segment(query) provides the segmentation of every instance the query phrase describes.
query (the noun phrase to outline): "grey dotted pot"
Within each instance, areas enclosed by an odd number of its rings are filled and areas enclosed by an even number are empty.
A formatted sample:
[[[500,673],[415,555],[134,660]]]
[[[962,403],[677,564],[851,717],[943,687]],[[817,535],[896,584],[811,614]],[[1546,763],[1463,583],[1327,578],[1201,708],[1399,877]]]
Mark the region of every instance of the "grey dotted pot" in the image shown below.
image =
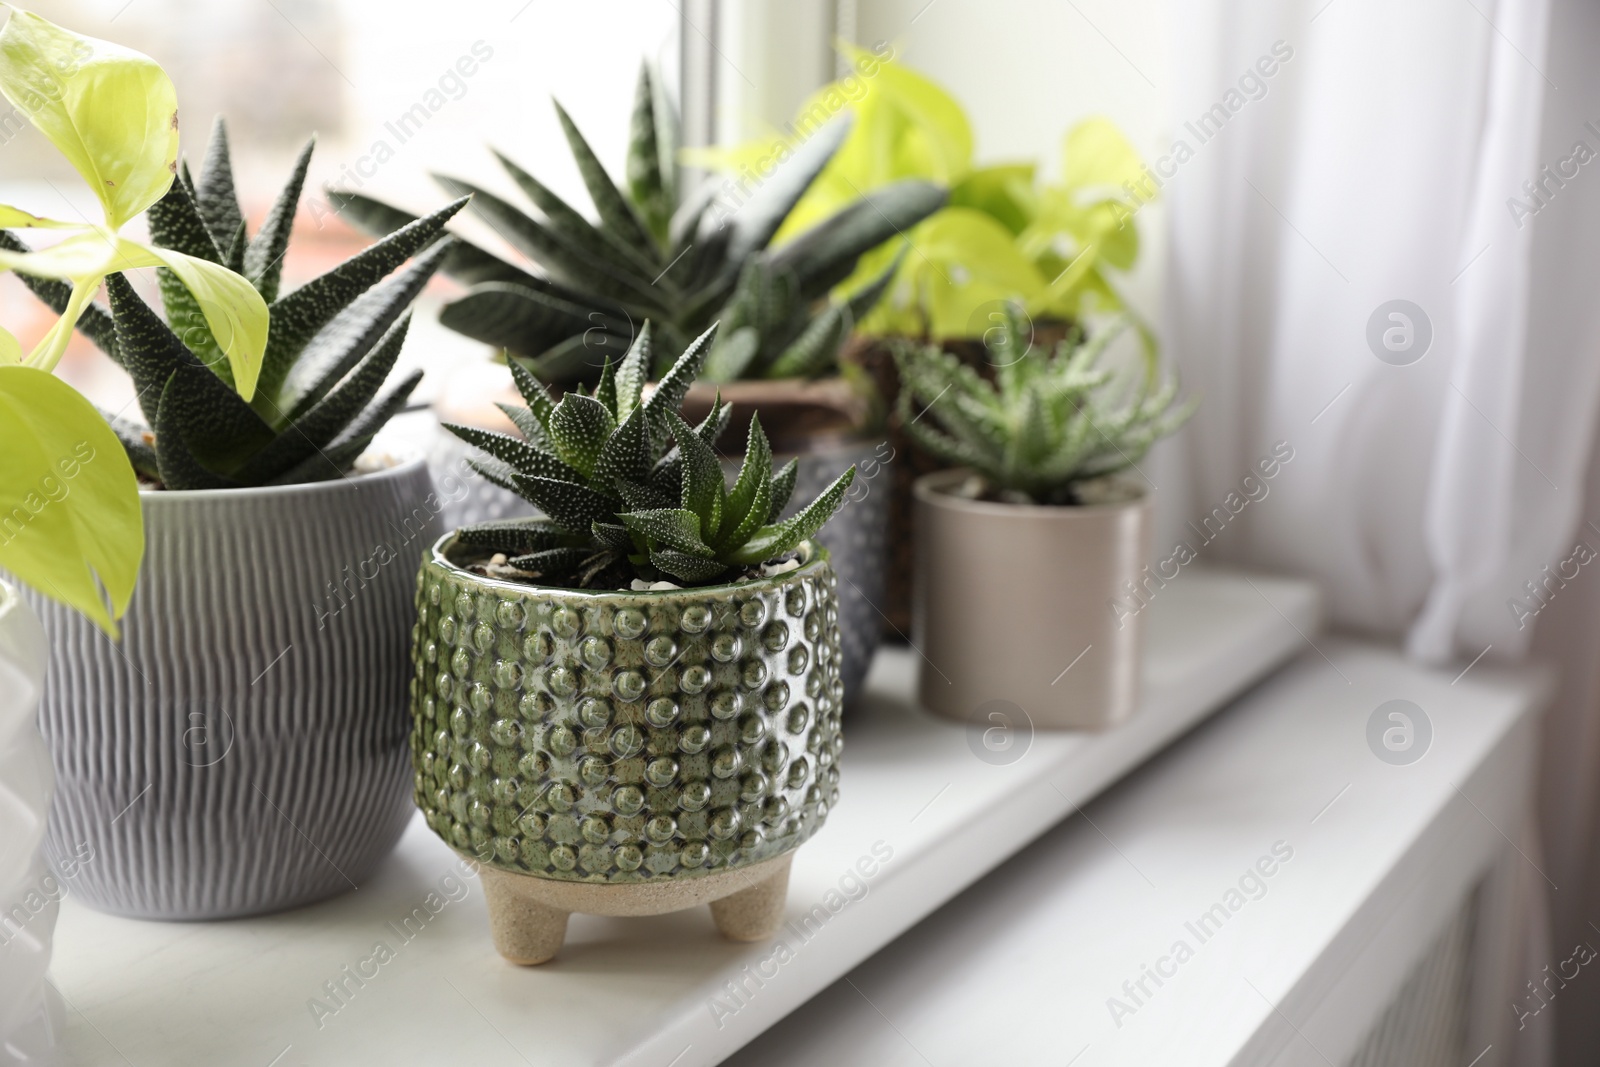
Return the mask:
[[[826,550],[807,542],[799,569],[768,579],[713,587],[643,592],[597,592],[532,586],[478,576],[462,567],[448,536],[437,544],[419,572],[411,690],[415,798],[432,829],[459,852],[480,861],[494,941],[501,954],[518,963],[543,963],[560,950],[569,912],[615,915],[655,914],[709,902],[721,931],[739,940],[768,937],[781,918],[791,852],[819,829],[837,799],[842,691],[836,583]]]
[[[357,887],[396,842],[408,820],[406,657],[415,559],[439,534],[438,502],[421,458],[382,471],[309,485],[142,494],[147,546],[138,584],[117,645],[61,604],[30,594],[52,649],[39,720],[58,779],[45,846],[57,871],[73,870],[72,895],[97,909],[143,919],[215,919],[269,912],[315,901]]]

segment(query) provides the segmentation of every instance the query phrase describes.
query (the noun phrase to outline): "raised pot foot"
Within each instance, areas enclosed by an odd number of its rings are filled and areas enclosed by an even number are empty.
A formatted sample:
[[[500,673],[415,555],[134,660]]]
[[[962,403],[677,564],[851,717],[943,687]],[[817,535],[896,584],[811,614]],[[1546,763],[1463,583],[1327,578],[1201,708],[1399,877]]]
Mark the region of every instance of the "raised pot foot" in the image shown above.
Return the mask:
[[[748,942],[765,940],[771,937],[780,925],[785,908],[792,854],[785,854],[765,876],[728,896],[712,901],[710,907],[715,924],[722,935],[731,940]]]
[[[494,945],[504,958],[521,965],[537,965],[552,959],[559,951],[564,941],[569,913],[552,907],[538,899],[537,881],[521,875],[505,873],[485,866],[478,871],[484,890]]]

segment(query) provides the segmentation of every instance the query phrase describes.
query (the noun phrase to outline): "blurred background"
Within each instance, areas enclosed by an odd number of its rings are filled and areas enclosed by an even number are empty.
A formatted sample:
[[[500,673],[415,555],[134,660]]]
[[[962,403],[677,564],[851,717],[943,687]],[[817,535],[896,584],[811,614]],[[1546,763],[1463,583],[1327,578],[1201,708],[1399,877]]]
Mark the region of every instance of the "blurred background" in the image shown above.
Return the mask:
[[[1120,295],[1147,320],[1203,406],[1187,431],[1159,448],[1146,475],[1159,490],[1158,559],[1166,556],[1278,446],[1294,455],[1268,496],[1250,502],[1201,558],[1320,579],[1336,626],[1403,642],[1415,658],[1453,673],[1485,659],[1545,658],[1563,671],[1546,725],[1539,827],[1502,827],[1547,878],[1530,875],[1525,936],[1529,960],[1559,959],[1573,942],[1600,938],[1596,837],[1600,807],[1600,580],[1566,562],[1600,547],[1600,498],[1593,459],[1600,329],[1591,291],[1600,254],[1600,74],[1600,7],[1575,0],[1261,0],[809,0],[787,3],[728,0],[488,0],[445,7],[408,0],[38,0],[43,16],[149,52],[178,84],[186,151],[197,165],[213,115],[226,115],[252,230],[310,132],[319,138],[308,189],[337,184],[418,210],[444,202],[428,172],[456,172],[511,194],[486,147],[492,143],[575,203],[587,203],[549,100],[558,95],[614,176],[621,176],[638,63],[653,62],[680,103],[688,146],[734,145],[777,132],[820,85],[849,71],[835,45],[882,46],[957,99],[969,119],[974,162],[1035,161],[1046,181],[1063,176],[1063,135],[1085,117],[1109,117],[1159,178],[1156,198],[1136,195],[1141,254],[1115,281]],[[15,116],[0,120],[0,201],[55,215],[88,206],[73,173]],[[438,327],[424,307],[403,358],[429,371],[420,395],[437,400],[490,388],[505,375],[485,348]],[[1521,1062],[1589,1063],[1600,1032],[1600,978],[1584,977],[1518,1046]],[[285,283],[308,279],[364,243],[315,193],[303,204]],[[131,396],[123,377],[79,341],[62,372],[93,398],[115,409]],[[0,316],[28,346],[51,319],[13,277],[0,275]],[[1398,306],[1420,338],[1402,359],[1378,343]],[[460,229],[497,244],[468,219]]]

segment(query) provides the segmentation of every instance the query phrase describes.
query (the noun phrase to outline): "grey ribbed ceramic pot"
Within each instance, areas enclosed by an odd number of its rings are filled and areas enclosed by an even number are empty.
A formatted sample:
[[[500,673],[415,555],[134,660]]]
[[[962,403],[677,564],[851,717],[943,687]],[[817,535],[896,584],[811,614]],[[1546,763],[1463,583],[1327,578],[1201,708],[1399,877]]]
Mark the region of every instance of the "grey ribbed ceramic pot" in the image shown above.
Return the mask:
[[[45,849],[54,864],[77,861],[73,895],[102,911],[145,919],[215,919],[269,912],[315,901],[357,887],[397,840],[409,818],[407,659],[416,563],[440,533],[439,504],[421,458],[384,471],[309,485],[214,491],[152,492],[143,495],[147,548],[137,588],[117,646],[68,609],[33,595],[52,650],[40,720],[58,780]]]
[[[853,463],[858,472],[841,508],[813,539],[827,549],[838,580],[838,610],[842,654],[841,671],[846,709],[852,705],[881,642],[887,561],[888,477],[879,480],[876,475],[889,463],[887,446],[881,441],[846,440],[818,444],[804,453],[778,453],[773,466],[797,459],[796,483],[785,518],[810,502]],[[724,460],[729,475],[736,475],[742,456]]]

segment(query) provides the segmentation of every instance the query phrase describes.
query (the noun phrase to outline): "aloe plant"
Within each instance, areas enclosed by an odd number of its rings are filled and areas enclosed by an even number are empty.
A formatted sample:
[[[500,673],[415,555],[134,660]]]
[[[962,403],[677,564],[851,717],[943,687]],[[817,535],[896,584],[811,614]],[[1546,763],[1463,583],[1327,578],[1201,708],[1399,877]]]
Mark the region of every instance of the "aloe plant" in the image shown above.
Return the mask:
[[[1160,376],[1150,363],[1131,387],[1099,363],[1107,348],[1129,325],[1126,317],[1086,342],[1076,332],[1047,352],[1032,349],[1025,314],[1015,304],[1005,310],[1002,326],[986,338],[997,373],[992,383],[955,356],[934,346],[902,342],[895,350],[903,387],[897,409],[907,433],[919,444],[946,462],[970,468],[985,481],[984,490],[1005,500],[1059,505],[1080,503],[1083,484],[1135,467],[1155,442],[1175,431],[1194,411],[1194,402],[1177,403],[1177,378]]]
[[[216,489],[315,481],[341,477],[389,419],[402,410],[422,375],[417,371],[383,392],[407,333],[410,304],[450,250],[448,242],[431,248],[400,270],[406,260],[435,242],[464,199],[400,229],[291,293],[280,295],[281,272],[314,141],[304,146],[294,170],[256,234],[249,235],[236,197],[226,129],[220,119],[214,127],[201,173],[194,178],[185,163],[163,197],[148,209],[153,243],[201,262],[240,272],[267,307],[270,329],[250,401],[239,396],[215,315],[167,268],[159,272],[165,319],[149,307],[119,272],[108,277],[109,309],[92,302],[83,306],[78,327],[132,377],[146,424],[107,416],[136,472],[168,489]],[[68,306],[73,292],[63,283],[26,274],[31,257],[11,235],[0,232],[0,245],[17,252],[18,270],[37,295],[58,310]]]
[[[840,506],[856,470],[852,466],[789,520],[778,521],[796,485],[796,460],[774,472],[771,448],[757,418],[752,419],[742,465],[730,490],[713,445],[729,420],[730,406],[718,400],[701,424],[690,428],[678,410],[714,345],[715,325],[689,344],[647,398],[642,391],[652,365],[651,325],[646,321],[621,362],[607,363],[593,392],[567,391],[557,403],[530,369],[512,359],[512,376],[527,406],[500,405],[522,437],[453,424],[445,428],[489,455],[471,462],[483,476],[521,495],[549,517],[505,520],[462,528],[456,542],[481,557],[505,556],[498,573],[530,581],[580,588],[623,588],[634,582],[700,585],[732,578],[754,565],[780,560],[822,527]]]
[[[463,243],[443,269],[472,288],[442,310],[442,324],[530,361],[540,377],[558,384],[594,380],[604,362],[625,355],[640,321],[654,321],[660,372],[715,320],[726,326],[706,363],[706,376],[719,382],[745,377],[810,377],[830,372],[842,338],[881,296],[899,261],[878,268],[879,284],[866,284],[849,300],[829,299],[830,289],[855,271],[858,261],[938,209],[946,197],[942,188],[921,179],[887,184],[824,218],[802,239],[771,249],[772,238],[845,139],[850,124],[846,115],[796,147],[729,216],[718,185],[708,182],[675,210],[678,123],[657,77],[642,67],[632,119],[626,185],[613,181],[567,113],[556,103],[557,115],[597,216],[591,220],[510,159],[496,154],[505,171],[538,211],[536,216],[466,180],[436,176],[451,195],[473,194],[472,210],[539,269],[533,272]],[[387,233],[414,217],[362,194],[336,190],[331,199],[346,218],[370,233]]]

